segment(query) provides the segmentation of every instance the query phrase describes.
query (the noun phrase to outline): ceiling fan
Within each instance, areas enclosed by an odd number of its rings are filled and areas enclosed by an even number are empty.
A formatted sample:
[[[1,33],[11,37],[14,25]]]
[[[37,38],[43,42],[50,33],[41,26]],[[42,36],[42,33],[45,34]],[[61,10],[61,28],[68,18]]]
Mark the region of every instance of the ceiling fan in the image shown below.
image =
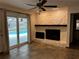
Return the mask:
[[[37,2],[36,5],[28,4],[25,3],[25,5],[31,6],[35,6],[32,8],[28,10],[30,10],[38,8],[40,10],[45,11],[47,10],[43,7],[55,8],[58,6],[56,5],[45,5],[47,2],[47,0],[39,0],[38,4]]]

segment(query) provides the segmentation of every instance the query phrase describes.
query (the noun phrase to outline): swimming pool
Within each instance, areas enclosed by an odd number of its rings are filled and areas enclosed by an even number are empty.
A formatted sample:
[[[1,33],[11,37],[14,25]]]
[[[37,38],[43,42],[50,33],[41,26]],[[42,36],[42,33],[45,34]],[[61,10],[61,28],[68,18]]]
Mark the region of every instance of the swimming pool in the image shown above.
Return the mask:
[[[11,32],[10,30],[9,35],[16,35],[18,33],[16,32]],[[26,34],[28,32],[26,31],[20,31],[19,34]]]
[[[11,32],[10,30],[9,35],[9,42],[10,46],[16,45],[17,43],[17,32]],[[20,43],[27,42],[28,41],[27,34],[29,32],[23,31],[21,31],[19,35],[19,37]]]

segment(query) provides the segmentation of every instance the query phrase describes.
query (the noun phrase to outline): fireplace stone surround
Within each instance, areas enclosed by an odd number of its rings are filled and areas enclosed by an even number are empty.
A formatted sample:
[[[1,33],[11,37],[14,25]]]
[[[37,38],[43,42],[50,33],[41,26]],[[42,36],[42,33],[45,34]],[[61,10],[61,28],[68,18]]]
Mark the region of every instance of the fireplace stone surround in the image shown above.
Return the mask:
[[[41,42],[51,45],[53,45],[61,47],[67,47],[68,46],[67,39],[68,39],[67,36],[67,25],[35,25],[35,30],[36,28],[35,32],[44,32],[44,39],[43,40],[39,38],[35,38],[35,41]],[[51,29],[56,30],[60,30],[60,40],[54,40],[46,39],[46,29],[48,29],[53,30]]]
[[[45,38],[51,40],[55,40],[59,41],[60,39],[60,30],[56,29],[46,29],[44,34],[44,32],[37,32],[35,33],[35,37],[39,39],[44,39]],[[44,36],[45,36],[45,37],[44,38]]]

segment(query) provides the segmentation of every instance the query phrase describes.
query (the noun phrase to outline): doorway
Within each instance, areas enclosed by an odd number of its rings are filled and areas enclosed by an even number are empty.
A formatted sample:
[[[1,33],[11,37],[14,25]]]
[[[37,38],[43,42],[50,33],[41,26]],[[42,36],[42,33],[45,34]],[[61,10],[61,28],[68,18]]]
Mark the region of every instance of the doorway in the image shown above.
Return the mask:
[[[29,42],[30,42],[30,40],[29,35],[30,37],[29,31],[30,27],[29,29],[29,19],[27,15],[16,13],[8,12],[7,15],[7,23],[8,31],[9,45],[10,49],[16,48],[21,46]]]
[[[71,24],[70,29],[70,37],[71,35],[70,39],[71,37],[70,44],[71,49],[72,48],[79,49],[79,13],[72,13],[71,16],[71,21],[70,26]]]

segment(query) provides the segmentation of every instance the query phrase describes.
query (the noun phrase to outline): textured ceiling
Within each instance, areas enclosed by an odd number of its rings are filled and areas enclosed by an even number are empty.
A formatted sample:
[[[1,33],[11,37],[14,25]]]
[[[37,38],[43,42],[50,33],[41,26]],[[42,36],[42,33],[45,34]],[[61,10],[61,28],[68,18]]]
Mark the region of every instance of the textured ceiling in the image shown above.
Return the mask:
[[[37,4],[35,3],[39,1],[37,0],[0,0],[0,4],[1,3],[10,5],[20,8],[26,9],[33,8],[24,4],[24,3],[35,4]],[[48,1],[47,4],[56,5],[60,4],[61,5],[65,5],[63,4],[68,5],[73,5],[77,4],[75,5],[79,4],[79,0],[46,0]]]

